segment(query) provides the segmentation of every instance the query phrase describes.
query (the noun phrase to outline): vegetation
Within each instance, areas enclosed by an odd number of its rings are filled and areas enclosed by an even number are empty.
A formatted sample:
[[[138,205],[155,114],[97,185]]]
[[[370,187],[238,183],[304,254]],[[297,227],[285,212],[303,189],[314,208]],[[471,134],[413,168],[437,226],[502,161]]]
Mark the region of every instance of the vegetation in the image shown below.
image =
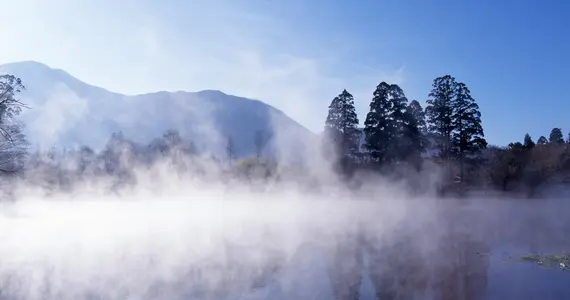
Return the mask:
[[[553,128],[547,138],[542,136],[535,141],[527,133],[521,142],[513,142],[504,147],[488,145],[485,139],[479,107],[466,84],[449,75],[435,78],[424,109],[418,100],[408,101],[403,89],[395,84],[382,82],[375,88],[364,122],[364,128],[360,128],[353,96],[345,89],[331,101],[325,121],[322,143],[323,155],[339,174],[343,174],[350,181],[359,170],[379,170],[383,176],[406,177],[410,171],[421,172],[435,165],[444,173],[439,189],[445,193],[449,187],[462,187],[451,191],[461,191],[467,188],[490,189],[533,196],[546,184],[553,182],[567,182],[570,169],[570,144],[561,128]],[[178,171],[191,173],[196,176],[223,175],[219,178],[239,178],[247,180],[274,180],[295,179],[316,189],[321,179],[306,170],[307,166],[284,164],[275,153],[274,134],[268,128],[252,132],[252,145],[256,157],[249,158],[236,156],[235,142],[231,136],[222,137],[221,152],[215,155],[204,151],[173,128],[146,145],[137,144],[120,133],[114,133],[104,148],[96,150],[86,146],[70,150],[36,150],[30,154],[22,125],[15,118],[26,106],[16,97],[25,88],[20,79],[11,75],[1,75],[0,80],[0,171],[52,186],[62,187],[82,179],[115,176],[120,183],[135,182],[133,164],[144,169],[160,163],[172,164]]]
[[[570,270],[570,253],[562,253],[560,254],[553,254],[541,255],[537,254],[531,255],[524,255],[520,257],[521,261],[536,263],[540,265],[547,267],[557,267],[563,270]]]
[[[355,183],[370,170],[399,179],[425,171],[436,165],[444,174],[440,188],[443,193],[448,186],[472,187],[535,195],[538,188],[550,182],[564,182],[570,169],[570,141],[564,141],[562,129],[553,127],[548,139],[542,135],[535,143],[528,133],[521,142],[513,142],[505,147],[489,146],[485,139],[479,107],[465,84],[447,75],[435,79],[424,110],[418,100],[408,101],[402,88],[382,81],[374,91],[362,130],[355,109],[353,96],[345,89],[332,100],[325,123],[322,153],[350,187],[359,187]],[[225,183],[235,180],[252,187],[268,187],[269,183],[295,180],[300,188],[319,189],[325,181],[305,165],[287,164],[270,150],[275,144],[273,132],[261,130],[252,133],[252,146],[255,150],[255,157],[238,157],[233,136],[222,136],[219,154],[207,152],[173,128],[147,144],[136,143],[119,133],[113,133],[103,149],[95,149],[85,146],[70,150],[36,150],[29,154],[22,126],[13,119],[24,106],[16,97],[24,87],[19,79],[6,75],[0,78],[0,170],[21,179],[47,190],[72,190],[75,185],[100,180],[106,182],[113,192],[137,183],[137,169],[160,171],[160,166],[168,166],[168,171],[192,176],[205,181],[219,180]],[[487,245],[456,232],[439,237],[439,249],[446,262],[440,266],[424,258],[425,254],[419,251],[422,241],[414,238],[415,228],[398,231],[393,238],[394,246],[386,245],[370,236],[347,236],[335,250],[331,279],[334,294],[340,299],[357,299],[362,278],[362,251],[369,253],[370,277],[378,299],[410,298],[416,290],[426,291],[430,285],[441,291],[441,299],[456,299],[460,292],[455,288],[462,286],[465,293],[480,297],[487,279],[488,257],[480,254],[490,252]],[[527,261],[559,263],[564,269],[570,263],[568,255],[552,256],[525,256],[520,259]],[[268,273],[275,271],[272,266],[256,277],[254,288],[263,285]],[[437,265],[435,282],[430,281],[431,264]],[[425,227],[424,231],[431,235],[436,229]],[[226,272],[235,272],[230,267]],[[482,274],[480,279],[474,273]]]

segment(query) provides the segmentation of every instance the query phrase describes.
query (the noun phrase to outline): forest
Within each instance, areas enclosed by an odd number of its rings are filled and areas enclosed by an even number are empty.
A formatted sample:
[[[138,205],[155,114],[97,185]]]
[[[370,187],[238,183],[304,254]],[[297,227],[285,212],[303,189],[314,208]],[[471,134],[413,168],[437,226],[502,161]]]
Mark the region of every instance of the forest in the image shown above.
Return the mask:
[[[412,173],[420,173],[436,167],[442,175],[436,189],[443,194],[462,195],[470,189],[484,189],[533,196],[549,183],[563,183],[567,181],[570,168],[570,133],[566,140],[561,128],[553,128],[548,137],[540,136],[535,142],[529,134],[521,134],[524,138],[504,146],[489,145],[485,139],[480,109],[466,84],[449,75],[434,79],[423,108],[419,100],[408,100],[403,90],[398,85],[381,82],[373,92],[363,128],[359,127],[360,117],[356,114],[354,97],[344,89],[329,105],[323,133],[316,136],[320,156],[344,182],[352,183],[368,171],[385,177],[401,179]],[[5,180],[21,179],[49,189],[70,189],[79,182],[101,178],[114,178],[112,187],[136,182],[135,171],[161,164],[173,166],[175,170],[203,179],[273,182],[293,180],[304,186],[314,188],[325,183],[317,174],[306,170],[317,166],[308,164],[285,164],[277,157],[267,154],[266,149],[275,135],[270,129],[253,132],[252,145],[255,150],[255,157],[235,157],[232,136],[224,136],[225,155],[216,156],[203,150],[190,139],[183,137],[174,127],[144,146],[136,143],[119,133],[113,133],[105,147],[97,152],[86,145],[75,149],[31,149],[23,132],[24,125],[17,121],[17,116],[24,109],[29,109],[18,97],[25,87],[21,79],[11,75],[1,75],[0,80],[0,132],[2,136],[0,147],[0,166]]]

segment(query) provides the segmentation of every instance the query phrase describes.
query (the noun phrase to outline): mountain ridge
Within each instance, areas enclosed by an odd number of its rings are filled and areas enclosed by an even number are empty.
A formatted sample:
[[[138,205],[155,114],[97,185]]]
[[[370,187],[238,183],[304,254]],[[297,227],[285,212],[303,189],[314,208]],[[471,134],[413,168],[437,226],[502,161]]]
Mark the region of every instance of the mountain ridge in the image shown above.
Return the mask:
[[[0,73],[9,73],[21,78],[26,89],[18,97],[33,109],[23,111],[19,117],[26,125],[24,131],[32,144],[42,147],[59,147],[74,148],[85,145],[95,148],[102,148],[113,132],[122,132],[127,137],[138,143],[147,143],[169,129],[176,129],[183,135],[201,144],[211,152],[222,156],[226,137],[231,136],[236,145],[236,156],[248,156],[255,152],[253,140],[255,132],[264,131],[280,134],[279,140],[273,140],[272,151],[295,147],[294,143],[313,139],[315,134],[288,116],[282,111],[260,100],[231,95],[218,90],[209,89],[195,92],[183,91],[161,91],[132,95],[122,94],[89,84],[76,78],[64,70],[51,67],[40,62],[32,61],[23,61],[0,65]]]

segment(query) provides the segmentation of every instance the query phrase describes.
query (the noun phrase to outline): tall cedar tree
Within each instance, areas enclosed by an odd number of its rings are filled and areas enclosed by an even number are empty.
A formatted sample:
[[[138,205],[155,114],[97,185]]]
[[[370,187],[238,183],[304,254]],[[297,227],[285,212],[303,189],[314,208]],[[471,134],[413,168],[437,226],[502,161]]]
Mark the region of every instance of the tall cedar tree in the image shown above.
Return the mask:
[[[392,108],[392,104],[390,100],[391,90],[391,85],[385,82],[381,82],[376,88],[373,94],[373,98],[369,106],[370,108],[369,112],[364,123],[365,127],[364,128],[366,148],[370,152],[370,156],[378,162],[382,162],[386,160],[389,152],[389,145],[395,134],[393,122],[390,118]]]
[[[562,144],[564,143],[563,134],[561,128],[553,128],[549,136],[549,142],[555,144]]]
[[[440,154],[443,159],[457,158],[460,162],[460,177],[463,181],[464,163],[467,159],[474,159],[473,154],[477,153],[486,148],[487,144],[481,123],[481,114],[478,106],[472,97],[470,91],[464,83],[458,82],[451,75],[435,78],[426,109],[430,131],[438,137],[437,143],[440,149]]]
[[[465,157],[479,152],[487,147],[487,143],[484,138],[484,134],[481,122],[481,115],[479,107],[471,95],[470,91],[465,84],[460,82],[456,86],[456,96],[453,102],[453,109],[452,122],[454,130],[452,135],[454,152],[460,160],[463,160]]]
[[[341,94],[333,99],[329,107],[329,111],[325,123],[325,133],[328,139],[330,139],[333,144],[336,154],[343,156],[356,153],[358,151],[360,140],[360,134],[358,128],[359,121],[355,110],[353,97],[345,88]]]
[[[370,110],[366,118],[364,131],[366,136],[366,148],[370,151],[371,157],[381,163],[389,163],[398,160],[404,160],[417,153],[420,147],[419,136],[418,123],[409,112],[407,108],[407,99],[403,91],[398,85],[383,82],[379,84],[374,92],[374,97],[370,104]]]
[[[432,90],[429,95],[429,99],[426,101],[427,105],[425,111],[427,122],[428,132],[432,134],[435,138],[435,143],[439,151],[440,156],[442,159],[446,159],[450,157],[453,128],[453,102],[455,98],[457,81],[452,77],[447,75],[445,76],[436,78],[433,82],[432,86]]]

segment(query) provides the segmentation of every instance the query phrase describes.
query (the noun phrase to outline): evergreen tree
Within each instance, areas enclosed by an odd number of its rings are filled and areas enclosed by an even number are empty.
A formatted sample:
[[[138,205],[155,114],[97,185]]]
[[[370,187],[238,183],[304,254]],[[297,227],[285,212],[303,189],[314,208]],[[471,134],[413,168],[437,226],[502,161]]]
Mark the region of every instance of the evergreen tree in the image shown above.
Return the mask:
[[[418,125],[422,120],[418,120],[416,115],[413,114],[410,110],[406,110],[404,116],[404,121],[401,130],[400,142],[398,144],[398,152],[401,160],[412,160],[416,164],[420,163],[421,153],[425,152],[426,144],[426,140],[424,136],[425,132],[422,132]]]
[[[418,129],[421,133],[427,133],[426,117],[425,113],[422,107],[418,101],[417,100],[413,100],[408,104],[407,109],[408,113],[410,114],[412,118],[416,121]]]
[[[356,153],[359,149],[360,135],[358,128],[359,121],[355,110],[353,97],[345,88],[341,94],[333,99],[329,107],[329,111],[325,123],[325,133],[327,137],[332,143],[337,154],[343,156]]]
[[[378,161],[382,161],[388,151],[388,144],[393,133],[391,131],[390,121],[388,117],[390,108],[389,95],[391,87],[385,82],[381,82],[377,87],[373,94],[373,98],[369,106],[370,110],[366,117],[364,124],[365,141],[365,145],[372,158]]]
[[[549,136],[549,142],[555,144],[563,144],[564,142],[563,136],[562,132],[560,128],[553,128]]]
[[[475,159],[474,155],[487,147],[481,122],[481,115],[479,107],[471,95],[470,91],[464,83],[458,82],[451,75],[445,75],[434,80],[427,104],[426,111],[426,115],[428,119],[428,128],[432,134],[437,138],[436,142],[440,151],[440,156],[445,160],[452,158],[458,158],[460,163],[461,178],[463,181],[464,165],[465,161]]]
[[[471,96],[470,91],[465,84],[460,82],[456,84],[455,98],[452,103],[453,110],[452,121],[453,132],[452,135],[452,143],[455,154],[462,160],[466,155],[475,154],[486,148],[487,144],[486,140],[484,138],[484,134],[481,122],[481,114],[479,110],[479,107]]]
[[[535,147],[535,144],[530,135],[528,134],[529,133],[525,134],[523,146],[525,149],[529,150]]]
[[[401,151],[403,146],[407,145],[410,141],[405,141],[408,136],[417,136],[417,124],[411,121],[411,118],[406,109],[408,100],[405,96],[403,91],[399,86],[382,82],[377,87],[373,94],[374,96],[370,104],[370,110],[366,118],[364,131],[366,136],[366,147],[371,153],[372,158],[380,162],[391,162],[395,160],[403,159],[407,153]]]
[[[450,156],[453,128],[453,102],[455,98],[457,83],[454,78],[449,75],[436,78],[433,82],[431,91],[429,95],[429,99],[426,101],[427,105],[425,110],[428,132],[434,136],[436,145],[440,153],[440,157],[446,159]]]
[[[567,138],[566,143],[570,143],[570,133],[569,131]]]
[[[464,165],[467,160],[475,159],[474,155],[487,147],[487,143],[484,138],[484,134],[481,122],[481,114],[478,106],[472,97],[470,91],[464,83],[458,82],[455,87],[455,97],[452,103],[453,112],[452,119],[452,125],[453,129],[452,136],[452,146],[453,152],[460,162],[460,177],[462,181],[464,177]]]
[[[548,143],[548,141],[544,136],[540,136],[539,139],[538,139],[536,144],[539,145],[544,145]]]

